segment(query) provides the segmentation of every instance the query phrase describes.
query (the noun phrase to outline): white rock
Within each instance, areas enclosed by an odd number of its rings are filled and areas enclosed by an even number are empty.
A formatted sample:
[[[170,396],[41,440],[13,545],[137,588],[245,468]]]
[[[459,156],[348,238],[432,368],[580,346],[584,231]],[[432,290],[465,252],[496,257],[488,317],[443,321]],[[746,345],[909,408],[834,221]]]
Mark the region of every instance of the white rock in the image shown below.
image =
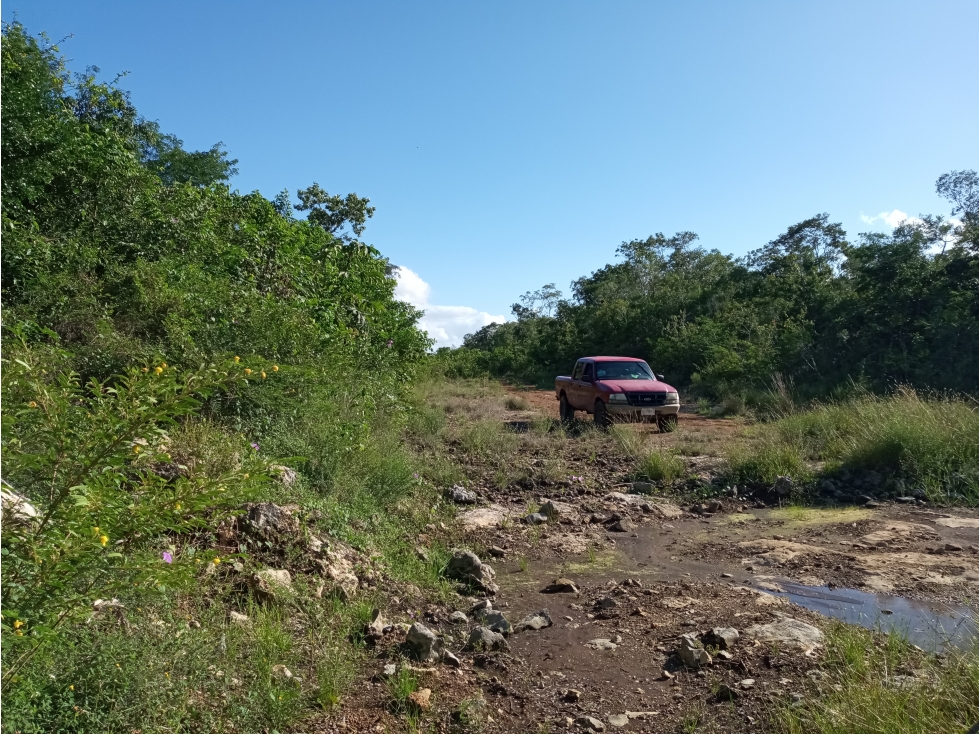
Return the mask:
[[[745,630],[745,635],[763,642],[776,642],[786,646],[809,649],[819,646],[823,643],[824,635],[818,628],[790,617],[782,617],[777,621],[769,624],[752,626]]]

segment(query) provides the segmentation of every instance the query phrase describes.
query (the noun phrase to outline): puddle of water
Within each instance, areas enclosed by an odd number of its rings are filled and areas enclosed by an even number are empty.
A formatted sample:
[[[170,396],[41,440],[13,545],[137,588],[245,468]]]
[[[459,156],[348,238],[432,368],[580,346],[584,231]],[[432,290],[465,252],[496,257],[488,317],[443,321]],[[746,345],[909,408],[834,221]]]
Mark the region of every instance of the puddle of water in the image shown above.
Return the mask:
[[[930,652],[939,652],[950,645],[964,649],[975,643],[979,636],[976,614],[967,607],[910,600],[902,597],[869,593],[853,589],[806,586],[786,579],[776,581],[786,592],[776,593],[803,607],[830,617],[867,628],[887,632],[896,631],[913,643]]]

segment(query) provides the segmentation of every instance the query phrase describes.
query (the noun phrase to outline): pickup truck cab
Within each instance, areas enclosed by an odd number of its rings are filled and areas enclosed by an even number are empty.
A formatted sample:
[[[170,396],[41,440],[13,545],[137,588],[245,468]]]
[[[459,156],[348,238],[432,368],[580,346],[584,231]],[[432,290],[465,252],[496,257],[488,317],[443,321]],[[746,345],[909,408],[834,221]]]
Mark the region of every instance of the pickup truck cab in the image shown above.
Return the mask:
[[[656,375],[644,360],[629,357],[597,356],[578,359],[571,376],[557,376],[555,383],[555,394],[559,402],[562,421],[574,420],[576,410],[592,414],[597,425],[606,428],[613,420],[657,422],[661,431],[673,430],[677,424],[679,409],[679,397],[676,389],[662,381],[663,375]]]

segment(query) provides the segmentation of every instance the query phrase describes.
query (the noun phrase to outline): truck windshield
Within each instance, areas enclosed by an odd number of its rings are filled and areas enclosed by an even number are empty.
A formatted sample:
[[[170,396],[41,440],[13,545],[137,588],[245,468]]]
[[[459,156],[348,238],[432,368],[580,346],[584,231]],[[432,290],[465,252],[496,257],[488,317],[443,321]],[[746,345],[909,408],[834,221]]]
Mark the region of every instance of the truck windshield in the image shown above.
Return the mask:
[[[652,372],[648,365],[644,362],[602,362],[596,363],[596,377],[600,380],[654,380]]]

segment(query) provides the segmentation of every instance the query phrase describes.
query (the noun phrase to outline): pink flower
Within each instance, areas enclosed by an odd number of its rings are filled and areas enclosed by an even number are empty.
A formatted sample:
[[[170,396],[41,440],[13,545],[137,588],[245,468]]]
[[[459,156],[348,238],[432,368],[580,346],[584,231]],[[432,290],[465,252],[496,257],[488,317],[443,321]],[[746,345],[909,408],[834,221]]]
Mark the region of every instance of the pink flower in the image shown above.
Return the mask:
[[[253,442],[249,445],[256,451],[260,450],[259,449],[259,445],[260,444]]]
[[[171,564],[173,561],[173,557],[171,553],[165,551],[162,555],[163,560],[168,564]]]

